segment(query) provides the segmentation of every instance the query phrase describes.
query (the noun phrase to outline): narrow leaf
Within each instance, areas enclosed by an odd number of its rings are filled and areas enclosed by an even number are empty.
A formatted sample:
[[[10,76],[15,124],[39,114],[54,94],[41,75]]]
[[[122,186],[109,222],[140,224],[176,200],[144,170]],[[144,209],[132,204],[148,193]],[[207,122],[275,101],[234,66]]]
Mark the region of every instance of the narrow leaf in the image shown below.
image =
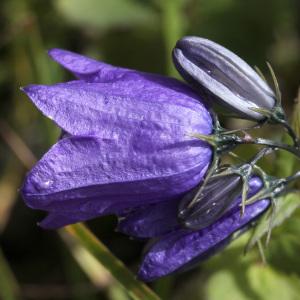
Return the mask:
[[[159,297],[150,289],[143,283],[137,280],[133,274],[125,267],[123,263],[114,256],[96,237],[83,223],[79,223],[77,224],[68,226],[63,229],[67,234],[74,238],[101,263],[114,278],[121,284],[131,297],[135,300],[159,300]]]

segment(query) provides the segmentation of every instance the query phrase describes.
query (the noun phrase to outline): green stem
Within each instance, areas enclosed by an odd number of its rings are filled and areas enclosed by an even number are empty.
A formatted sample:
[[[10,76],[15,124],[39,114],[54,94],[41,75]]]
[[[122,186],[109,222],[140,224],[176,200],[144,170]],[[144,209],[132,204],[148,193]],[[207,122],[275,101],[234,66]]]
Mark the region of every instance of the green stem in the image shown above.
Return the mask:
[[[171,76],[179,76],[175,69],[173,65],[170,53],[175,45],[176,41],[183,36],[184,18],[182,11],[182,8],[185,2],[181,0],[165,0],[158,2],[161,7],[162,11],[162,24],[163,28],[164,40],[166,52],[167,70],[167,74]]]
[[[74,238],[90,252],[124,288],[128,293],[134,300],[159,300],[159,297],[149,288],[143,283],[137,280],[133,274],[125,267],[123,263],[114,256],[105,245],[103,245],[89,229],[82,223],[78,223],[78,224],[66,226],[63,230],[68,234]]]
[[[256,138],[246,143],[251,144],[252,144],[268,146],[284,150],[289,152],[293,154],[299,159],[300,159],[300,149],[299,149],[295,147],[277,142],[271,140],[260,138]]]
[[[286,129],[293,140],[294,144],[294,146],[299,148],[300,143],[299,139],[296,134],[292,127],[286,122],[284,122],[283,125]]]
[[[267,146],[284,150],[289,152],[295,155],[300,160],[300,148],[271,140],[262,138],[253,138],[249,137],[245,138],[237,135],[223,134],[205,135],[197,133],[194,134],[190,134],[189,136],[194,137],[207,142],[215,148],[217,152],[222,154],[228,152],[234,148],[239,145],[244,145],[251,144]]]

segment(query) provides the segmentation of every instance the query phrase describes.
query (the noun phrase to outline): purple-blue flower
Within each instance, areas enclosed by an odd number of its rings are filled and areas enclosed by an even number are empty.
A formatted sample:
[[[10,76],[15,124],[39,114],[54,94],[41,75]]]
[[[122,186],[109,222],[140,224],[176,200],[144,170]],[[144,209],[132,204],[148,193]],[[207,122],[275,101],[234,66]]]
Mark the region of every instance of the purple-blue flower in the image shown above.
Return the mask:
[[[199,97],[185,84],[171,78],[111,66],[68,51],[55,49],[49,52],[51,57],[76,75],[79,80],[47,86],[43,85],[31,85],[22,89],[30,99],[47,117],[51,119],[66,133],[42,158],[26,177],[22,190],[23,197],[27,205],[33,208],[48,211],[48,217],[39,224],[43,227],[54,228],[106,214],[121,214],[137,206],[176,199],[197,185],[203,177],[211,161],[212,150],[206,143],[191,137],[191,133],[196,132],[209,135],[212,130],[211,116]]]
[[[49,86],[33,84],[22,89],[37,107],[60,127],[63,134],[56,144],[46,153],[27,175],[21,191],[26,204],[32,208],[46,211],[49,215],[39,224],[45,228],[55,228],[107,214],[116,214],[119,218],[118,230],[135,237],[157,239],[147,250],[140,267],[139,276],[142,280],[149,281],[189,267],[211,255],[225,246],[232,238],[233,233],[247,228],[269,205],[269,200],[261,200],[247,206],[242,218],[240,214],[240,198],[235,200],[231,206],[215,222],[200,230],[187,229],[178,219],[178,206],[184,195],[200,184],[212,160],[212,150],[208,144],[193,137],[194,133],[209,135],[213,129],[211,115],[198,95],[186,85],[174,79],[112,66],[65,50],[53,49],[49,53],[52,58],[74,74],[78,80]],[[255,193],[261,186],[261,181],[254,177],[249,184],[249,193]]]

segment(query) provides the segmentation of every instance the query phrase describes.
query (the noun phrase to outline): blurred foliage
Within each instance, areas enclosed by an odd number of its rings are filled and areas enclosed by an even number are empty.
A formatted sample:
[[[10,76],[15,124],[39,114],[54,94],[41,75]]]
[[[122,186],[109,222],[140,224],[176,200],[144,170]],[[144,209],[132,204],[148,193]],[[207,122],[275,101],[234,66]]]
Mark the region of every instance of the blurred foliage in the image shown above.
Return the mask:
[[[69,21],[76,26],[83,27],[87,26],[96,28],[104,31],[116,27],[132,27],[141,25],[152,26],[154,25],[157,17],[158,17],[150,7],[141,5],[138,1],[134,2],[129,0],[112,0],[108,1],[88,0],[83,1],[79,0],[56,0],[56,6],[59,12]]]
[[[171,49],[181,35],[199,35],[216,41],[231,49],[253,65],[258,65],[266,75],[265,60],[271,61],[279,80],[286,109],[294,115],[294,123],[299,133],[299,104],[293,105],[299,86],[300,54],[300,1],[296,0],[128,0],[61,0],[51,1],[29,0],[2,0],[0,4],[0,152],[0,241],[2,252],[0,262],[0,300],[17,299],[19,291],[22,299],[101,299],[122,300],[128,299],[121,288],[116,285],[92,262],[92,268],[88,267],[93,260],[81,249],[73,245],[72,257],[57,232],[40,230],[35,224],[43,217],[43,213],[33,211],[25,207],[17,192],[28,165],[32,164],[31,156],[20,140],[24,142],[36,157],[40,157],[55,141],[59,134],[55,125],[40,114],[19,90],[20,86],[35,83],[47,84],[72,79],[71,75],[64,71],[47,57],[46,50],[53,47],[70,49],[105,61],[112,64],[146,71],[177,76],[171,63]],[[243,247],[251,236],[251,232],[234,242],[227,250],[190,272],[162,279],[152,286],[165,299],[209,299],[252,300],[283,299],[292,300],[300,299],[300,216],[297,199],[286,202],[286,220],[277,224],[272,233],[271,243],[265,251],[267,265],[263,265],[256,247],[245,256]],[[116,255],[132,269],[136,270],[143,244],[113,232],[116,221],[113,217],[106,217],[88,222],[92,229]],[[275,174],[285,176],[300,165],[290,156],[280,151],[278,160],[274,163],[274,158],[264,161],[265,166]],[[272,127],[264,133],[280,139],[283,133]],[[241,126],[238,120],[228,122],[229,127]],[[87,277],[79,267],[81,263],[85,265]],[[240,149],[243,153],[250,152],[250,147]],[[16,135],[8,134],[8,128]],[[99,274],[98,281],[94,271]]]

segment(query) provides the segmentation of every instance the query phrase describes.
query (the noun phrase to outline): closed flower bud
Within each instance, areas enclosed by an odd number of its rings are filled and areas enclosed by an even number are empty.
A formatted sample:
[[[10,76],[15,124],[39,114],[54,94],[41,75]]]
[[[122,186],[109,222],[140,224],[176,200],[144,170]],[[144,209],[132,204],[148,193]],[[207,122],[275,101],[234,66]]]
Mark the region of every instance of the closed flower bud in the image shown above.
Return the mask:
[[[190,83],[197,91],[204,95],[211,104],[219,106],[229,114],[236,117],[257,121],[264,119],[264,115],[259,113],[256,109],[272,110],[276,103],[274,93],[262,78],[244,61],[236,55],[227,49],[207,39],[196,37],[185,37],[178,41],[173,51],[173,59],[177,69],[184,79]]]
[[[190,202],[199,188],[196,188],[185,196],[180,203],[179,210],[179,217],[186,228],[199,230],[210,225],[222,216],[242,192],[243,186],[243,182],[241,176],[234,174],[227,175],[218,177],[212,176],[208,181],[202,192],[196,200],[195,204],[190,206]]]

